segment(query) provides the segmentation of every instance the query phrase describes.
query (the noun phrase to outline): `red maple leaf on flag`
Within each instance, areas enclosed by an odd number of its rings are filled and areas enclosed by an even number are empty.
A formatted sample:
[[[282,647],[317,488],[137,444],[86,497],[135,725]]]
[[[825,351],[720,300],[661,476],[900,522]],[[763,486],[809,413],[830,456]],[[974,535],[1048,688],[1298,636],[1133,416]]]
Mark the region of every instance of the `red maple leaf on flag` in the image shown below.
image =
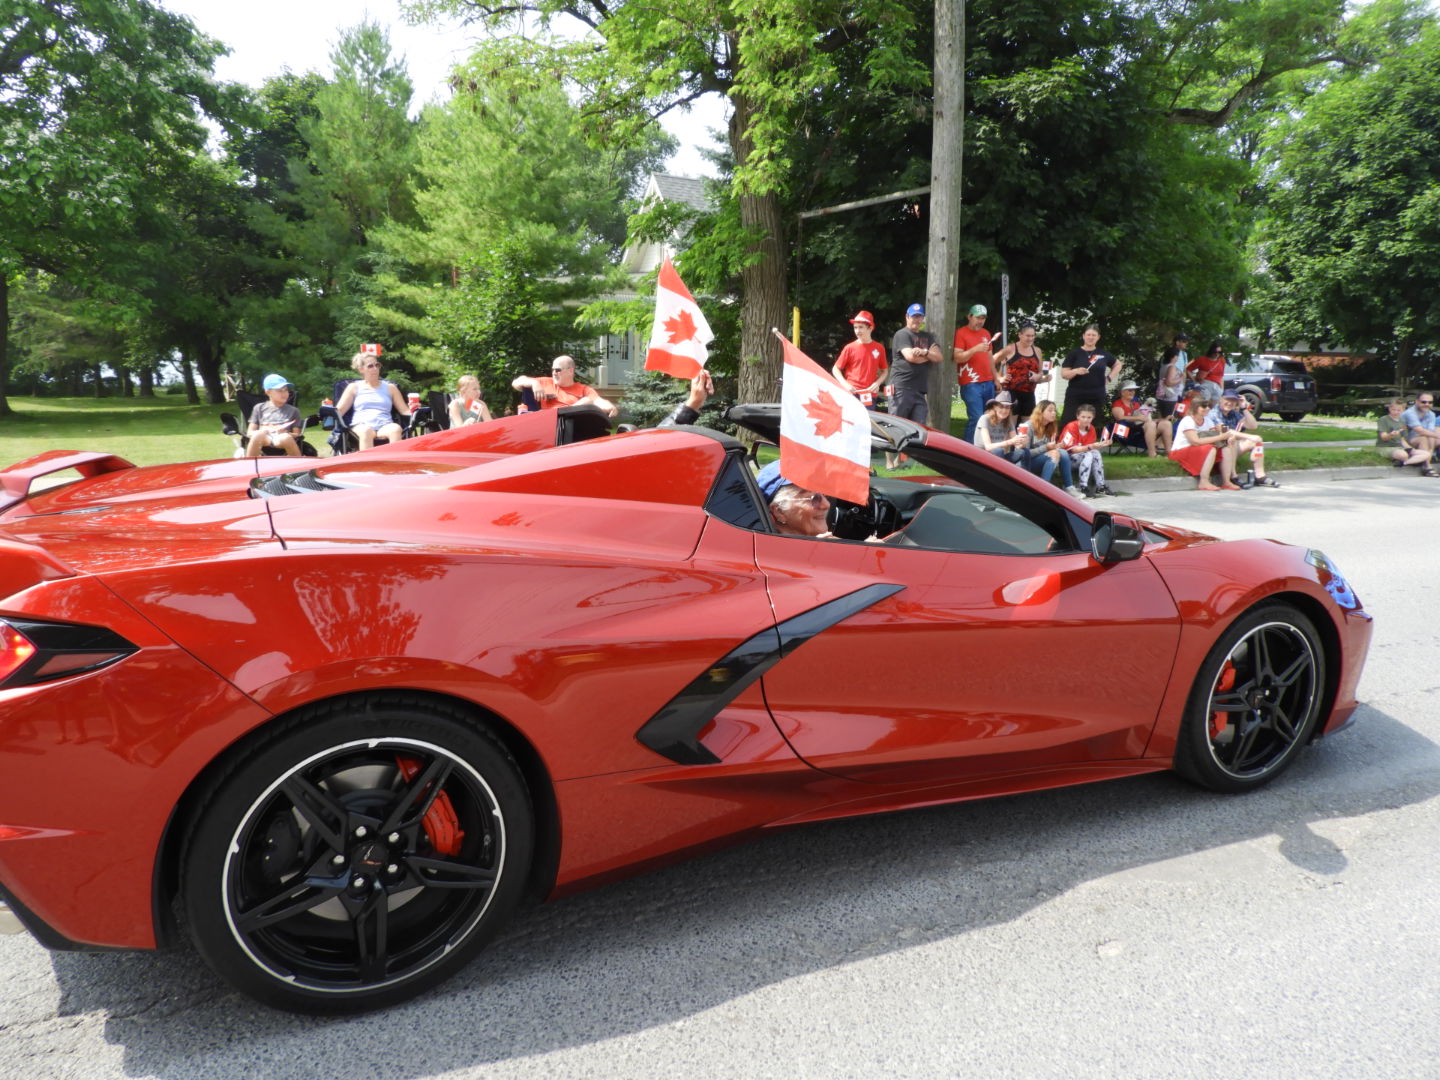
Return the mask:
[[[664,326],[668,334],[668,339],[671,344],[675,344],[694,339],[697,329],[696,325],[689,312],[682,309],[677,315],[664,321]]]
[[[843,419],[843,413],[839,404],[825,389],[818,391],[817,397],[804,403],[805,412],[815,421],[815,434],[821,438],[827,438],[841,430],[843,424],[852,422]]]

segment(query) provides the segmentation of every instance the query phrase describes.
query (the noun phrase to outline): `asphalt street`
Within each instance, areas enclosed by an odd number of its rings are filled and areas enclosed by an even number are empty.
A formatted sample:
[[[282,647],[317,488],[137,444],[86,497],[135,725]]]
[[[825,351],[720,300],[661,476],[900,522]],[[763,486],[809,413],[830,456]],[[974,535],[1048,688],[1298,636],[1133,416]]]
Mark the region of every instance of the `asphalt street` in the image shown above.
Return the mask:
[[[49,954],[26,936],[0,938],[0,1078],[367,1080],[371,1078],[927,1078],[1416,1078],[1440,1078],[1440,632],[1440,481],[1388,476],[1339,482],[1292,474],[1281,489],[1225,493],[1147,491],[1103,502],[1106,507],[1227,537],[1271,537],[1320,547],[1340,565],[1377,624],[1355,724],[1312,748],[1279,782],[1246,797],[1213,796],[1168,774],[792,830],[528,912],[472,967],[437,992],[389,1012],[338,1021],[275,1014],[225,989],[189,954]],[[1037,679],[1051,667],[1035,657]]]

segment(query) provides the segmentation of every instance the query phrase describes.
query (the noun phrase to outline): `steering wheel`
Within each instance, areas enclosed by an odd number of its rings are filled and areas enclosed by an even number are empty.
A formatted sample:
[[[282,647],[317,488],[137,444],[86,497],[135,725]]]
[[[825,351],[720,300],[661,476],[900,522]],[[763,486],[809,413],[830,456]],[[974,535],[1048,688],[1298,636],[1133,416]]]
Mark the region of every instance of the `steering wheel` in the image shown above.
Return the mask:
[[[827,525],[833,536],[840,539],[863,540],[873,535],[885,536],[894,531],[900,520],[899,510],[889,499],[871,489],[864,505],[832,499],[830,511],[827,516]]]

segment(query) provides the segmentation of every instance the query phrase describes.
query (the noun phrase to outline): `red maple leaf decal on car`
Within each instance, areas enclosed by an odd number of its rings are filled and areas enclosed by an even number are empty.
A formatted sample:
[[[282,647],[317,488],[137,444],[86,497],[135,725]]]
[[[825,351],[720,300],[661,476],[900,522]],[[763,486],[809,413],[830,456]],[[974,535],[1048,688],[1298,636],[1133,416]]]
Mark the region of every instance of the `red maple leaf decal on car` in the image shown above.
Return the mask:
[[[697,329],[696,324],[687,310],[682,310],[675,316],[665,320],[663,324],[668,334],[669,343],[675,344],[694,339]]]
[[[826,390],[820,389],[816,398],[804,403],[805,412],[816,422],[815,433],[818,437],[827,438],[841,430],[843,425],[852,422],[844,420],[841,406]]]

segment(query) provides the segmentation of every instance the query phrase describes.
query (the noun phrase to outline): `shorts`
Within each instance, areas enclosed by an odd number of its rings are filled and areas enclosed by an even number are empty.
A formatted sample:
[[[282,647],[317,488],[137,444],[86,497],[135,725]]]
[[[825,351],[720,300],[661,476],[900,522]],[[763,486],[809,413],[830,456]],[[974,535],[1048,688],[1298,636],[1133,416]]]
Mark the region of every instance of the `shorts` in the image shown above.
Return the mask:
[[[1158,418],[1167,419],[1172,415],[1179,401],[1169,401],[1161,399],[1157,399],[1155,409],[1155,414]]]
[[[1219,401],[1223,388],[1221,383],[1208,381],[1197,381],[1195,384],[1195,389],[1203,393],[1206,397],[1207,402],[1214,404]]]
[[[1201,446],[1188,446],[1172,450],[1169,456],[1186,472],[1193,476],[1199,476],[1207,457],[1213,453],[1217,453],[1217,446],[1212,444]]]
[[[927,394],[910,389],[896,387],[890,411],[891,415],[912,420],[921,424],[927,424],[929,415]]]

